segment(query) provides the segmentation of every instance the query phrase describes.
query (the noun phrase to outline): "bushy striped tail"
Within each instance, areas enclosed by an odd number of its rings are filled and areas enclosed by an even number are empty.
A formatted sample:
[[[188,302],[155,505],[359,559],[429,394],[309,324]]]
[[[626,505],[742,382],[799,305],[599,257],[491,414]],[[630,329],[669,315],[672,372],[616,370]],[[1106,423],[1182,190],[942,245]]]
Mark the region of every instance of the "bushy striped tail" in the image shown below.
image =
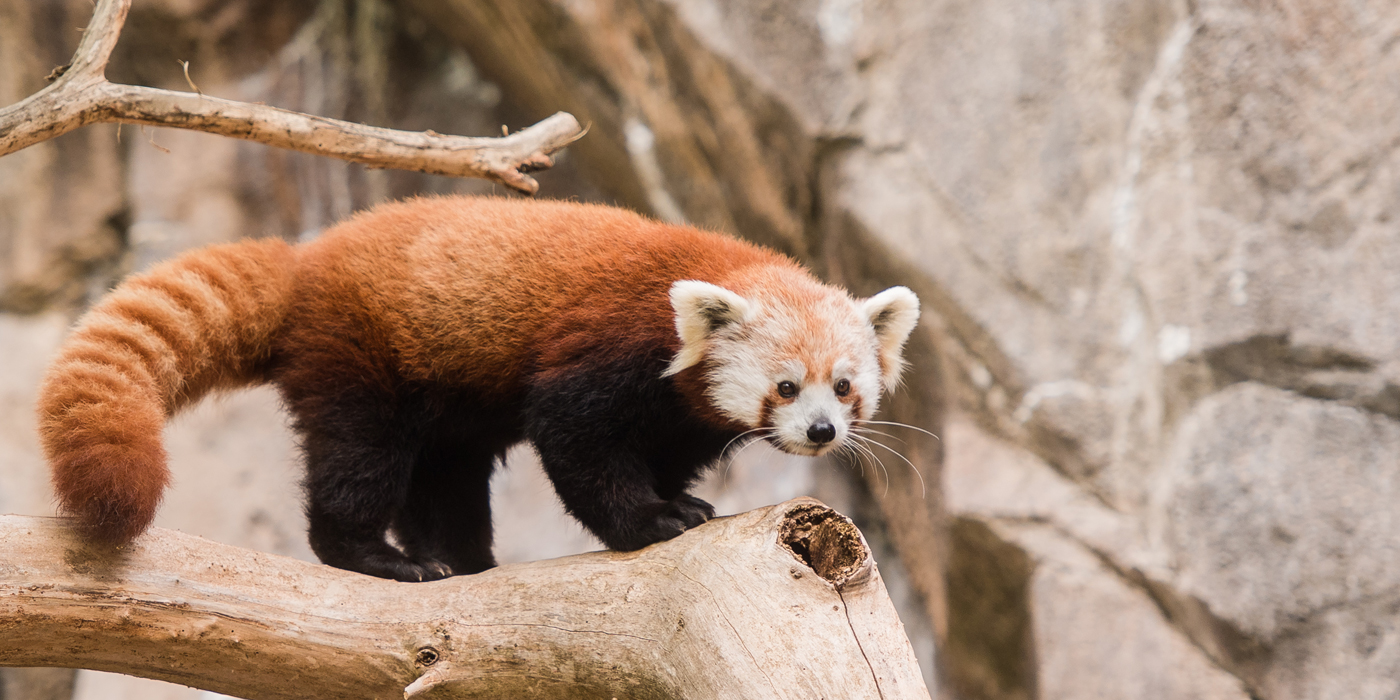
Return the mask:
[[[87,313],[61,347],[41,386],[38,404],[40,436],[62,512],[76,516],[90,536],[115,543],[127,543],[150,526],[170,476],[161,435],[166,419],[212,390],[242,386],[260,381],[291,295],[294,261],[292,248],[280,240],[261,240],[207,248],[188,253],[122,283]]]

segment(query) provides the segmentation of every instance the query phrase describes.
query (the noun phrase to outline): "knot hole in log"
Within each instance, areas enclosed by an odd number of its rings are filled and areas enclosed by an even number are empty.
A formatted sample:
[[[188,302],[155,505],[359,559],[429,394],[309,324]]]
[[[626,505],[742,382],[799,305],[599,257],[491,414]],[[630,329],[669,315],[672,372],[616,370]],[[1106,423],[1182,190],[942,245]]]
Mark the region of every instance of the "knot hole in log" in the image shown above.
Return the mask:
[[[846,583],[861,570],[871,554],[859,531],[850,519],[825,506],[807,503],[795,506],[787,512],[779,530],[779,541],[793,556],[806,564],[820,577],[838,587]]]

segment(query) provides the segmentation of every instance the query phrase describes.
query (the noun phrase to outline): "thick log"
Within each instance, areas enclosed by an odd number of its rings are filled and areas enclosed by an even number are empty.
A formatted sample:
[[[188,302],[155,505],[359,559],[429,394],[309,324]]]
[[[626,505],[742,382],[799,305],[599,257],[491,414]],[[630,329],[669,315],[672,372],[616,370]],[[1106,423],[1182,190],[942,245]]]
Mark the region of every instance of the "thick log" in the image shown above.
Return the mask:
[[[0,665],[92,668],[166,680],[245,698],[578,698],[795,699],[837,698],[928,699],[917,663],[862,536],[849,520],[812,499],[801,499],[708,523],[673,540],[630,553],[602,552],[518,565],[427,583],[399,583],[219,544],[170,530],[155,529],[122,551],[83,541],[64,519],[0,516]]]

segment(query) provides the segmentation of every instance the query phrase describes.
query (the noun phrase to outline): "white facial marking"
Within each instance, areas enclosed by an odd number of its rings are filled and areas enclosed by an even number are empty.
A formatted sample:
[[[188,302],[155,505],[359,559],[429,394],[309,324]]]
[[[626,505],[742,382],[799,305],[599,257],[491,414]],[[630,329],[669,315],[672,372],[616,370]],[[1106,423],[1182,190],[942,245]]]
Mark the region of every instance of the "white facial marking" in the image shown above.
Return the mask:
[[[807,374],[807,369],[803,362],[792,358],[781,363],[779,371],[775,376],[779,382],[784,381],[791,381],[800,388],[806,380]]]
[[[757,343],[740,342],[716,343],[715,354],[717,361],[709,376],[709,395],[714,404],[721,412],[751,428],[758,428],[762,420],[764,398],[773,392],[776,383],[765,366],[770,358],[761,353]]]
[[[853,364],[848,358],[844,357],[834,363],[832,369],[832,379],[847,378],[849,381],[849,375]]]

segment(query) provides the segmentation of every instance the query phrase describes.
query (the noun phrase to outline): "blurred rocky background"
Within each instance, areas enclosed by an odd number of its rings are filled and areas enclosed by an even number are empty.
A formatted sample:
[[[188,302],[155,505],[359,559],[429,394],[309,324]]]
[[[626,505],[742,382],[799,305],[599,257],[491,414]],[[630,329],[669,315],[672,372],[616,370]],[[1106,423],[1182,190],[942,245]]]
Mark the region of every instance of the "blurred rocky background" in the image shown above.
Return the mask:
[[[565,109],[593,127],[541,180],[543,196],[603,201],[740,235],[783,249],[861,295],[905,283],[925,302],[906,384],[882,415],[941,435],[888,426],[883,464],[812,462],[751,447],[703,488],[724,513],[811,493],[855,517],[870,540],[936,697],[972,700],[1090,698],[1386,699],[1400,697],[1400,74],[1400,5],[1370,0],[137,0],[109,74],[113,80],[187,90],[179,60],[205,93],[392,127],[489,136]],[[381,171],[168,129],[92,127],[0,159],[0,512],[53,514],[31,416],[37,377],[76,314],[121,276],[191,247],[253,235],[306,239],[345,215],[381,200],[428,192],[493,192],[491,184]],[[176,481],[157,523],[232,543],[309,559],[296,492],[297,453],[273,393],[262,389],[208,402],[168,429]],[[0,104],[18,102],[68,59],[91,10],[89,0],[0,0]],[[557,556],[598,546],[561,512],[525,448],[494,483],[502,561]],[[0,669],[0,698],[194,698],[199,691],[88,672]]]

